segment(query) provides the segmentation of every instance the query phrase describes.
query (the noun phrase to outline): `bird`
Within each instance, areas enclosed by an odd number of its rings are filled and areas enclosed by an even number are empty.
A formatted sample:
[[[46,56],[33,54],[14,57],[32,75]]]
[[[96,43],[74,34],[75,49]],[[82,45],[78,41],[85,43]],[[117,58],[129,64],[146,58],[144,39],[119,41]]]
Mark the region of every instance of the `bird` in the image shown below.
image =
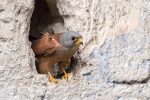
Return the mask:
[[[68,64],[70,59],[76,52],[79,48],[82,43],[83,45],[83,40],[81,34],[80,34],[77,32],[71,31],[67,31],[69,32],[63,32],[59,33],[51,34],[47,32],[42,33],[43,35],[38,39],[33,41],[31,47],[33,50],[36,56],[37,61],[36,64],[37,69],[38,73],[44,74],[48,74],[49,80],[50,81],[55,82],[53,83],[58,83],[58,82],[51,73],[52,73],[52,68],[56,66],[60,69],[58,70],[64,73],[64,76],[62,76],[63,79],[68,80],[68,74],[65,70],[65,69]]]

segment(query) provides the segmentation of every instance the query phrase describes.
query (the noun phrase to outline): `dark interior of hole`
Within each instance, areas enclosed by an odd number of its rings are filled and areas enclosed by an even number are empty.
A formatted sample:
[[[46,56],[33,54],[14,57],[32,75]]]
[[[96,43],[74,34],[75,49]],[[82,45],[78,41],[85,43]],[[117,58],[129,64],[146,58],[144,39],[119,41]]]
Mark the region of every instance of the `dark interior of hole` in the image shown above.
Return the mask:
[[[35,36],[38,36],[39,34],[39,32],[47,31],[48,32],[52,32],[53,29],[50,27],[49,26],[53,25],[55,23],[60,23],[64,24],[64,20],[63,19],[59,13],[57,6],[56,7],[57,3],[56,0],[48,0],[50,1],[46,0],[48,1],[48,5],[47,2],[44,0],[35,0],[35,6],[33,14],[31,18],[31,22],[29,34],[31,34]]]
[[[48,0],[50,1],[46,0],[50,3],[48,3],[44,0],[35,0],[35,6],[32,17],[31,18],[31,22],[29,34],[29,39],[31,42],[31,44],[33,40],[37,39],[42,35],[41,32],[47,32],[51,33],[53,32],[53,28],[51,27],[50,26],[56,23],[59,23],[64,24],[64,20],[63,19],[59,13],[58,9],[56,5],[57,4],[56,0]],[[70,64],[68,69],[66,69],[67,72],[71,72],[74,68],[76,62],[77,64],[77,60],[72,57],[71,60]],[[55,74],[56,79],[57,78],[59,78],[63,75],[62,73],[59,73]]]

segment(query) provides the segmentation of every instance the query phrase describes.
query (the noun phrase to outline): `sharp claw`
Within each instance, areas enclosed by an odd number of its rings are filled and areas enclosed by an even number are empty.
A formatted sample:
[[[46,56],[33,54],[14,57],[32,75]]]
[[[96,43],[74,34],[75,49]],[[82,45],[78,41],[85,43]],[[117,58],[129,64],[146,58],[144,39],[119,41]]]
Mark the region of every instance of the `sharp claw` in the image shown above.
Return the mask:
[[[65,80],[68,80],[68,74],[67,74],[61,77]]]
[[[68,76],[69,76],[67,72],[63,69],[64,75],[63,77],[62,75],[62,79],[66,80],[67,82],[68,80]]]
[[[53,83],[58,84],[58,80],[55,79],[50,73],[51,72],[48,72],[49,80],[50,81],[55,82]]]
[[[54,82],[56,84],[58,84],[58,80],[57,80],[53,78],[49,77],[49,81]]]

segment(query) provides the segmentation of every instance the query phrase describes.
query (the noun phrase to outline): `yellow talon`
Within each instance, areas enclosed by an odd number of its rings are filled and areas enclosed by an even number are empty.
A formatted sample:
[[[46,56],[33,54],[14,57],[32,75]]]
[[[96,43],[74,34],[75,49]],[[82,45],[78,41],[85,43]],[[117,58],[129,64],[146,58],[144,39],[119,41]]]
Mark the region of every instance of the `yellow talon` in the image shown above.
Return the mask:
[[[48,72],[49,80],[50,81],[51,81],[57,84],[58,82],[59,81],[55,79],[50,73],[51,72]]]
[[[63,69],[62,69],[64,73],[64,76],[62,76],[62,79],[68,80],[68,76],[69,76],[67,72]]]

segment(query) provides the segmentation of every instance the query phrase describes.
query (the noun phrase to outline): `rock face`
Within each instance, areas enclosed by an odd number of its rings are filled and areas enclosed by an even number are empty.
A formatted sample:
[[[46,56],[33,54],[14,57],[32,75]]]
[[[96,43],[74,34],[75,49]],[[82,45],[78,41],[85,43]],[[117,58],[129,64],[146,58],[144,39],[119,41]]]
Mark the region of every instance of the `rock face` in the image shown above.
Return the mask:
[[[68,82],[60,80],[59,84],[55,84],[48,82],[46,75],[41,75],[37,74],[34,63],[34,56],[33,52],[30,47],[30,42],[28,41],[28,37],[30,25],[30,20],[34,7],[34,0],[3,0],[0,4],[0,74],[0,99],[3,100],[56,100],[54,99],[61,100],[150,100],[150,30],[150,4],[149,0],[87,0],[58,0],[57,5],[60,15],[63,17],[65,30],[70,30],[79,31],[83,35],[84,39],[84,44],[80,50],[82,51],[80,55],[82,60],[82,65],[78,66],[79,70],[75,76],[70,76]]]

